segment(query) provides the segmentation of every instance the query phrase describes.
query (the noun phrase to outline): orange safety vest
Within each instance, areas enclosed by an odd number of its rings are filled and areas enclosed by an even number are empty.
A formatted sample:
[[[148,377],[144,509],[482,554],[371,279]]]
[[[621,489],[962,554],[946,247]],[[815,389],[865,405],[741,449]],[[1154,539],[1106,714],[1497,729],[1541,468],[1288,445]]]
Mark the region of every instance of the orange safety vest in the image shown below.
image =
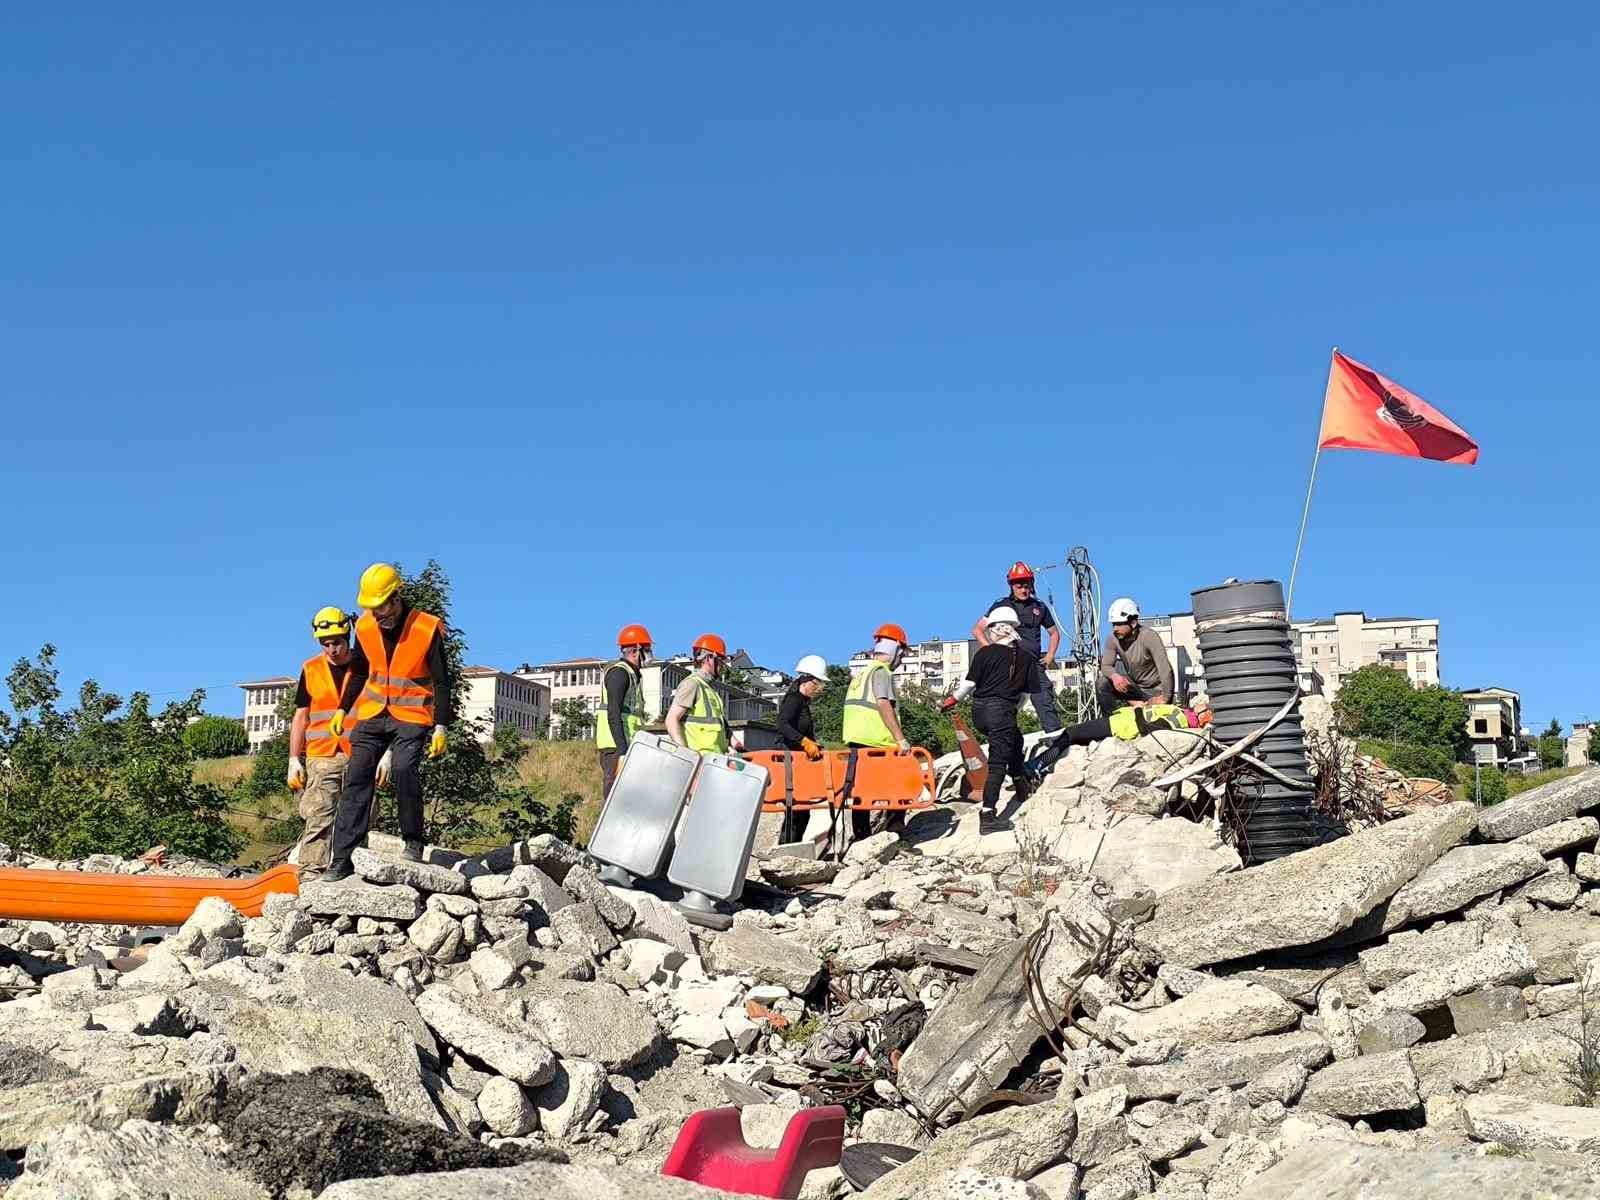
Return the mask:
[[[310,702],[309,719],[306,731],[306,755],[311,758],[332,757],[338,754],[350,755],[351,746],[348,734],[335,738],[329,730],[330,720],[340,701],[339,689],[335,687],[330,665],[324,655],[318,654],[304,662],[303,671]]]
[[[358,619],[356,626],[356,638],[367,659],[370,674],[355,707],[357,720],[369,720],[389,710],[395,720],[405,723],[428,726],[434,725],[434,695],[431,674],[428,667],[428,652],[442,622],[436,616],[414,609],[408,613],[391,662],[387,659],[381,630],[375,618],[369,613]]]

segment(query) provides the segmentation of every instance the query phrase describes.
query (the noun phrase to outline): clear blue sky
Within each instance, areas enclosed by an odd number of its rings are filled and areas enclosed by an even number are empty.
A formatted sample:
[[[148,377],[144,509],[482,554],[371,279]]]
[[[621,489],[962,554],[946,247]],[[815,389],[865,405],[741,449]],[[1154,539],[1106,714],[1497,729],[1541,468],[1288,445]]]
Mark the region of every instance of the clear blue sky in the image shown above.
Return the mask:
[[[1396,378],[1451,416],[1483,445],[1472,469],[1346,452],[1324,455],[1297,610],[1438,615],[1446,683],[1521,688],[1530,723],[1599,716],[1595,479],[1600,253],[1596,10],[1571,4],[977,6],[401,2],[372,4],[34,6],[5,14],[0,76],[4,478],[9,520],[0,643],[5,662],[54,640],[70,687],[87,674],[120,692],[211,685],[214,710],[239,712],[235,681],[291,670],[313,649],[306,622],[320,604],[352,601],[358,572],[374,558],[446,564],[473,660],[501,665],[603,651],[621,623],[642,619],[667,651],[709,628],[779,666],[810,650],[845,657],[884,619],[920,637],[960,635],[996,594],[1010,559],[1044,562],[1087,544],[1108,589],[1168,612],[1222,577],[1287,576],[1332,345]]]

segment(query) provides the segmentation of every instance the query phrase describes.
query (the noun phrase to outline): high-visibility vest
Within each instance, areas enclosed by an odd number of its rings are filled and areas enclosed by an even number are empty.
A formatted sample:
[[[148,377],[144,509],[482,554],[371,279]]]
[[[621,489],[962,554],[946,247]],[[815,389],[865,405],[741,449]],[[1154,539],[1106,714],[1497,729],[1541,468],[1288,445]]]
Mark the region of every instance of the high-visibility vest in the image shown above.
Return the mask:
[[[729,734],[722,697],[711,684],[696,672],[693,676],[697,688],[695,702],[685,720],[685,732],[688,748],[702,754],[723,754],[729,749]]]
[[[434,693],[427,655],[442,622],[431,614],[413,609],[407,615],[391,661],[387,658],[380,626],[370,613],[363,615],[356,623],[356,638],[367,659],[369,672],[365,687],[357,702],[356,715],[358,720],[372,719],[387,710],[399,722],[426,726],[434,724]]]
[[[866,668],[853,678],[848,687],[843,707],[843,740],[850,745],[878,747],[895,747],[897,743],[879,709],[877,701],[870,696],[869,684],[876,671],[891,672],[888,664],[876,659],[869,662]]]
[[[1138,708],[1128,706],[1115,711],[1108,717],[1112,735],[1122,740],[1132,740],[1145,733],[1161,729],[1188,728],[1188,722],[1183,709],[1174,705],[1158,705],[1148,704]]]
[[[349,755],[351,748],[348,734],[335,738],[329,730],[329,724],[333,714],[339,706],[339,689],[335,685],[330,666],[325,656],[318,654],[306,660],[302,667],[310,702],[305,747],[306,756],[314,758],[331,757],[340,754]]]
[[[636,732],[645,724],[640,673],[625,660],[617,660],[607,670],[605,678],[614,670],[621,669],[627,673],[629,684],[623,700],[621,714],[625,740],[625,744],[630,743]],[[596,742],[599,750],[617,749],[611,729],[606,702],[607,690],[603,684],[601,706],[597,714],[596,727]]]

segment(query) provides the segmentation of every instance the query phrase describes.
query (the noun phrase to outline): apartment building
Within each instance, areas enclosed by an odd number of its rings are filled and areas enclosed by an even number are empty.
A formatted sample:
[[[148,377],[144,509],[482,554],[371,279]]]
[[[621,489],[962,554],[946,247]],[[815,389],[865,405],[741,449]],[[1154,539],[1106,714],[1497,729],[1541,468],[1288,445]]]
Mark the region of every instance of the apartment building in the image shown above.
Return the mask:
[[[1403,616],[1369,617],[1362,611],[1339,612],[1332,617],[1293,622],[1291,628],[1302,690],[1336,694],[1345,677],[1364,665],[1385,665],[1402,672],[1414,688],[1439,685],[1439,619]],[[1142,622],[1157,631],[1177,667],[1179,649],[1195,664],[1201,661],[1195,621],[1190,612],[1167,615],[1146,617]]]
[[[1590,765],[1589,755],[1594,728],[1592,723],[1574,723],[1571,734],[1565,739],[1565,753],[1564,766],[1569,767],[1582,767]]]
[[[603,704],[603,678],[612,658],[576,658],[536,665],[524,664],[514,673],[515,677],[544,687],[548,693],[547,718],[563,701],[576,700],[582,703],[588,713],[594,714]],[[592,716],[588,727],[592,734]]]
[[[238,685],[244,693],[244,713],[243,722],[249,745],[249,753],[254,754],[262,744],[288,728],[288,722],[277,715],[279,705],[296,687],[297,679],[289,677],[273,677],[256,681],[245,682]]]
[[[1461,693],[1468,707],[1467,730],[1472,746],[1473,761],[1486,766],[1503,766],[1521,755],[1521,704],[1519,692],[1499,687],[1466,690]]]
[[[530,678],[484,666],[470,666],[463,669],[464,695],[461,718],[479,730],[480,740],[487,741],[499,727],[509,726],[526,738],[546,735],[551,713],[551,690],[549,686]]]
[[[924,686],[938,692],[946,691],[965,677],[972,656],[980,648],[975,639],[933,639],[908,646],[893,672],[897,686],[915,685]],[[867,651],[860,651],[852,656],[848,664],[852,674],[857,673],[870,656]]]
[[[589,715],[584,736],[593,736],[594,716],[603,706],[603,679],[612,658],[582,658],[533,666],[525,664],[515,673],[515,677],[541,684],[549,689],[549,713],[563,700],[574,699],[581,702]],[[673,691],[693,668],[686,655],[668,660],[648,663],[641,674],[641,690],[648,725],[664,720],[667,704]],[[782,673],[762,672],[755,668],[763,677],[760,691],[749,691],[718,681],[715,686],[724,701],[729,721],[734,723],[765,718],[775,714],[778,705],[768,693],[774,684],[765,677]]]

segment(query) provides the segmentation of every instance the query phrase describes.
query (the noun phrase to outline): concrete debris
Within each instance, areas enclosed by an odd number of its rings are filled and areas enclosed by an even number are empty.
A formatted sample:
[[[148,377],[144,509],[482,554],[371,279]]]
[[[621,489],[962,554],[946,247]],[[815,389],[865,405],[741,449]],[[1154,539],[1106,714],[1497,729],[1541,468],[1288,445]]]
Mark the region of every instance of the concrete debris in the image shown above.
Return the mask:
[[[0,921],[0,1034],[0,1148],[29,1154],[14,1194],[44,1196],[70,1153],[93,1163],[121,1154],[129,1180],[170,1161],[174,1179],[228,1178],[209,1194],[455,1197],[528,1191],[565,1200],[689,1200],[679,1182],[627,1171],[658,1166],[690,1111],[737,1102],[751,1145],[775,1145],[798,1106],[849,1103],[849,1138],[916,1147],[920,1155],[868,1189],[877,1200],[1192,1200],[1273,1195],[1274,1179],[1306,1179],[1303,1155],[1420,1154],[1473,1139],[1525,1153],[1597,1154],[1574,1078],[1583,1005],[1600,1001],[1600,829],[1600,793],[1583,774],[1480,814],[1468,804],[1418,800],[1411,814],[1248,871],[1210,826],[1170,814],[1148,782],[1168,767],[1165,749],[1139,741],[1075,751],[999,832],[938,809],[856,843],[842,866],[795,854],[768,859],[753,875],[804,894],[751,886],[729,931],[697,930],[661,895],[605,886],[581,851],[545,836],[473,858],[433,847],[411,864],[389,838],[356,855],[359,878],[270,899],[255,919],[210,901],[154,950],[133,929]],[[840,1200],[847,1186],[837,1168],[812,1173],[799,1200]],[[556,1149],[604,1168],[523,1162]],[[1461,1159],[1449,1172],[1478,1171],[1490,1160]]]
[[[1520,1197],[1542,1200],[1583,1200],[1594,1195],[1595,1178],[1584,1166],[1538,1162],[1523,1158],[1475,1157],[1456,1150],[1406,1150],[1349,1141],[1318,1141],[1299,1146],[1257,1178],[1242,1195],[1247,1200],[1456,1200],[1469,1196]]]
[[[41,1137],[27,1147],[25,1176],[5,1191],[9,1200],[61,1200],[68,1197],[90,1200],[160,1196],[181,1200],[267,1200],[270,1194],[260,1182],[239,1173],[226,1159],[228,1148],[219,1137],[142,1120],[129,1120],[110,1130],[82,1124],[65,1125]]]

